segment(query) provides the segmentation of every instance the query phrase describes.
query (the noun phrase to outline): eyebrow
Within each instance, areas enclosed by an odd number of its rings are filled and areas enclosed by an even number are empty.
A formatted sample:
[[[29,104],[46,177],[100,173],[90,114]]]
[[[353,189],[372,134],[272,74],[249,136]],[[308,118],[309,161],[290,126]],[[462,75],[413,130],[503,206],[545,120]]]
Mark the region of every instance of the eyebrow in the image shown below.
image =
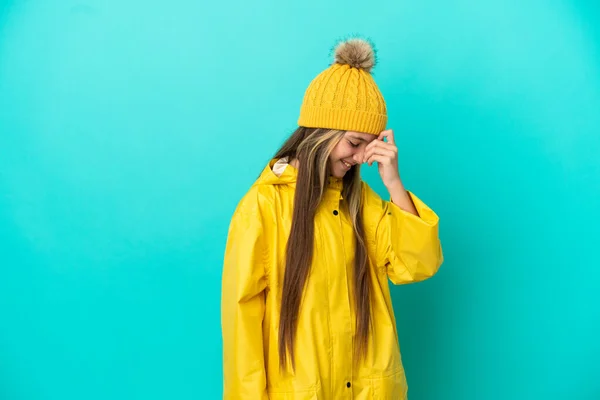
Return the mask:
[[[365,142],[366,140],[360,137],[355,136],[353,135],[349,135],[351,139],[352,137],[353,139]]]

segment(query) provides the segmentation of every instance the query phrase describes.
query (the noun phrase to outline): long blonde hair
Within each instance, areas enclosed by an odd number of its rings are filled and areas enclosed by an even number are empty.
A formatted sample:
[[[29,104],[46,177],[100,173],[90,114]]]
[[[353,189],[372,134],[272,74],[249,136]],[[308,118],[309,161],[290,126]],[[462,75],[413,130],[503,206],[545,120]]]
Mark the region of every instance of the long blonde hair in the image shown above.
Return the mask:
[[[324,194],[330,173],[329,156],[344,135],[346,131],[312,128],[298,127],[273,157],[277,159],[285,157],[299,161],[291,229],[286,248],[286,266],[284,278],[279,330],[279,356],[280,368],[285,368],[289,359],[295,369],[295,361],[293,348],[297,327],[297,317],[303,292],[312,262],[314,239],[314,217]],[[369,334],[371,326],[370,293],[370,283],[371,279],[364,233],[361,202],[362,192],[359,164],[352,167],[344,176],[342,194],[353,225],[355,240],[354,287],[356,311],[356,333],[355,360],[365,356],[367,351]]]

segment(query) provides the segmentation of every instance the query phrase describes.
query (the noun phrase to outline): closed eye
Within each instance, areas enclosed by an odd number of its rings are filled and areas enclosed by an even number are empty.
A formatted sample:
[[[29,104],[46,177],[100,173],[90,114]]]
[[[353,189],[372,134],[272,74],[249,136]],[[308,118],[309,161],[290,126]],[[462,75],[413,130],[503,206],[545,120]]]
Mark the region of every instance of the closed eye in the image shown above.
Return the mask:
[[[360,145],[357,143],[355,143],[349,140],[348,139],[348,144],[349,142],[351,146],[353,147],[357,147]]]

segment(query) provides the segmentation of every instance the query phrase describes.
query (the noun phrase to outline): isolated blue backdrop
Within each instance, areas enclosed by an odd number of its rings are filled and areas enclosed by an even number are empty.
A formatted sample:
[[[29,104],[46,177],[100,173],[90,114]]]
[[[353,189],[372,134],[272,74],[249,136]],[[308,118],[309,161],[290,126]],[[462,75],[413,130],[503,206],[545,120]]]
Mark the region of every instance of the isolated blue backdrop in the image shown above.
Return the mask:
[[[393,295],[411,400],[599,399],[600,321],[598,239],[600,216],[600,4],[595,1],[377,1],[193,1],[151,2],[135,0],[43,1],[4,0],[0,5],[0,400],[219,399],[222,393],[220,314],[221,264],[229,219],[235,206],[280,143],[295,128],[303,93],[310,80],[328,65],[331,45],[347,32],[370,36],[380,52],[375,77],[389,105],[389,128],[395,129],[400,150],[400,168],[405,184],[439,213],[446,261],[436,278],[419,284],[394,288]],[[385,196],[374,167],[365,169],[364,178]]]

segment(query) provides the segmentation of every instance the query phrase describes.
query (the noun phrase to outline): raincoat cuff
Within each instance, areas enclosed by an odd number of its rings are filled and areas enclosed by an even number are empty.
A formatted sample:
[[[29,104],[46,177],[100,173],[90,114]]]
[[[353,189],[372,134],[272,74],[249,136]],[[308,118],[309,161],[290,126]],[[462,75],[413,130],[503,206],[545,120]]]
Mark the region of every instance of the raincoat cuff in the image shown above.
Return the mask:
[[[407,194],[408,193],[419,215],[417,216],[409,212],[404,210],[399,206],[392,201],[391,196],[388,203],[392,204],[404,217],[417,222],[422,223],[428,226],[432,227],[438,224],[439,220],[438,215],[413,193],[407,190]]]

